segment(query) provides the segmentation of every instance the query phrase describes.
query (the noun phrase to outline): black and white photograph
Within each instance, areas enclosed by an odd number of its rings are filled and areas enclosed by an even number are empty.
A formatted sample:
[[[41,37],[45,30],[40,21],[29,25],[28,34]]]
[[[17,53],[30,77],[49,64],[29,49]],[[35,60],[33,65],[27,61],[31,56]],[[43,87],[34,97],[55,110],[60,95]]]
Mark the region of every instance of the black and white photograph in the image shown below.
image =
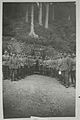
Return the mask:
[[[31,118],[31,116],[39,117],[43,118],[50,117],[76,117],[76,1],[56,2],[52,1],[52,2],[25,2],[2,2],[2,89],[3,117],[4,119],[19,118]]]

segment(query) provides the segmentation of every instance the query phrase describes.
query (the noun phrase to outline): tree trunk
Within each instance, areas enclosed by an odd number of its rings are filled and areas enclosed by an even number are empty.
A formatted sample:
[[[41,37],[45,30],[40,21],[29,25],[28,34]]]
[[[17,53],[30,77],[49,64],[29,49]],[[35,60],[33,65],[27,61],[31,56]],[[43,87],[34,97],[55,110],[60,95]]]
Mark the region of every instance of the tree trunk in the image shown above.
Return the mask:
[[[31,17],[31,33],[34,33],[34,8],[33,4],[32,4]]]
[[[39,14],[39,25],[43,26],[42,25],[42,3],[40,3]]]
[[[37,38],[39,36],[35,34],[34,29],[34,5],[32,4],[31,17],[31,30],[29,34],[29,35],[34,38],[34,37]]]
[[[28,22],[28,7],[27,5],[26,16],[26,22]]]
[[[52,20],[54,21],[54,4],[52,7],[53,7],[52,11],[53,10],[52,14],[53,12],[52,16]]]
[[[48,23],[49,11],[49,3],[47,3],[46,6],[46,13],[45,24],[45,28],[48,28]]]
[[[68,19],[69,22],[71,18],[69,14]]]

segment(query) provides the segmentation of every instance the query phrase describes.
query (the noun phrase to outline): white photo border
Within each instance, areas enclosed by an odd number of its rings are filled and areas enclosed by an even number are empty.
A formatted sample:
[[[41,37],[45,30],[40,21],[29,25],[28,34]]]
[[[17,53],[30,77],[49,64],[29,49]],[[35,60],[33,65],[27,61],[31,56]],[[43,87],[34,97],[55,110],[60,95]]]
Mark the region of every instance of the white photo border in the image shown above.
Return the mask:
[[[17,119],[25,120],[29,119],[30,120],[30,119],[35,120],[65,120],[63,119],[70,120],[79,120],[80,118],[80,77],[79,75],[80,71],[80,67],[79,69],[80,65],[80,39],[79,41],[80,37],[80,11],[79,13],[80,9],[80,0],[0,0],[0,120],[1,120],[5,119],[3,117],[3,95],[2,86],[3,88],[2,83],[2,6],[3,2],[76,2],[76,62],[77,60],[76,64],[77,62],[76,67],[76,82],[77,80],[76,85],[76,116],[74,117],[50,117],[40,118],[36,117],[26,118],[18,118],[12,120],[19,120]]]

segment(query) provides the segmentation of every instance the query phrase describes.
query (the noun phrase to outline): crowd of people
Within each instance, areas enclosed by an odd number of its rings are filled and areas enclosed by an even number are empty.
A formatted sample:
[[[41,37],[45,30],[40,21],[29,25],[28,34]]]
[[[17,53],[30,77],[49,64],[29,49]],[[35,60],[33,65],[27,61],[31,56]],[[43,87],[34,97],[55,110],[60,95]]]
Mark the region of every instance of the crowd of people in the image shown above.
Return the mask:
[[[57,78],[61,83],[65,85],[66,88],[70,86],[71,83],[74,86],[76,86],[76,56],[73,52],[72,54],[66,53],[62,53],[56,57],[57,58],[51,57],[51,58],[47,56],[46,55],[44,60],[42,57],[43,56],[35,56],[27,55],[23,53],[16,53],[18,54],[12,53],[8,53],[6,50],[2,56],[2,65],[3,79],[8,79],[12,81],[17,81],[22,79],[29,75],[35,74],[39,74],[53,77]]]

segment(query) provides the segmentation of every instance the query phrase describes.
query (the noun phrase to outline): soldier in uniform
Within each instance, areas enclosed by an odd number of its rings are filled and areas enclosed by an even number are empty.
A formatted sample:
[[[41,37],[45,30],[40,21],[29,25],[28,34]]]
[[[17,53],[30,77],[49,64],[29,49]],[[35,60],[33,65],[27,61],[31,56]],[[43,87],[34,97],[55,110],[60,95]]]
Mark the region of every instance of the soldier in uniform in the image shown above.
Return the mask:
[[[27,74],[27,68],[28,70],[27,65],[27,57],[24,53],[23,60],[23,65],[24,63],[23,71],[24,75],[23,76],[24,78]]]
[[[51,65],[51,77],[55,77],[55,60],[53,58]]]
[[[54,77],[58,77],[58,67],[57,69],[58,65],[58,59],[56,57],[53,61],[53,75]]]
[[[11,53],[10,52],[9,63],[9,65],[10,77],[11,80],[11,73],[12,71],[11,72],[12,68],[12,61],[11,63],[13,54]]]
[[[21,54],[19,59],[20,63],[20,77],[23,78],[24,78],[24,69],[23,56]]]
[[[11,81],[13,81],[17,80],[17,71],[18,67],[16,54],[12,54],[11,58],[10,59],[10,70],[11,68],[10,72],[11,71],[10,75],[11,77]]]
[[[44,60],[43,63],[43,75],[46,75],[46,60]]]
[[[19,58],[20,57],[20,53],[17,53],[16,57],[17,61],[17,78],[18,80],[21,79],[20,74],[20,66],[21,68]]]
[[[30,59],[28,55],[27,60],[27,75],[30,75]]]
[[[66,53],[64,53],[64,57],[62,58],[61,63],[59,66],[59,71],[60,69],[63,80],[63,83],[66,87],[67,89],[69,86],[69,78],[70,66],[71,66],[70,63],[71,63],[69,58]]]
[[[49,75],[47,76],[51,75],[51,64],[52,60],[50,59],[46,61],[47,65],[46,63],[46,75]]]
[[[36,72],[40,71],[39,70],[39,60],[40,59],[36,58],[36,62],[35,67]]]
[[[35,60],[33,56],[32,63],[32,75],[35,71],[36,60]]]
[[[3,79],[9,79],[9,53],[6,51],[5,51],[3,56],[2,57],[2,67],[3,65],[2,69],[3,67]]]
[[[58,66],[57,64],[58,73],[58,77],[59,79],[57,80],[61,81],[62,80],[61,71],[59,69],[62,59],[62,58],[61,56],[58,60]]]
[[[32,73],[32,60],[31,56],[28,56],[28,75],[31,75]]]
[[[76,57],[74,53],[72,54],[71,67],[71,79],[72,85],[73,83],[75,88],[76,84]]]
[[[17,62],[18,66],[17,73],[18,79],[21,79],[21,59],[20,61],[21,57],[21,55],[20,52],[17,56]]]
[[[45,73],[48,77],[49,75],[49,66],[50,65],[46,64],[46,70],[45,68],[46,72],[45,70],[46,73]]]
[[[41,56],[39,59],[39,71],[42,76],[43,74],[43,61]]]
[[[26,54],[26,75],[28,75],[28,56]]]

